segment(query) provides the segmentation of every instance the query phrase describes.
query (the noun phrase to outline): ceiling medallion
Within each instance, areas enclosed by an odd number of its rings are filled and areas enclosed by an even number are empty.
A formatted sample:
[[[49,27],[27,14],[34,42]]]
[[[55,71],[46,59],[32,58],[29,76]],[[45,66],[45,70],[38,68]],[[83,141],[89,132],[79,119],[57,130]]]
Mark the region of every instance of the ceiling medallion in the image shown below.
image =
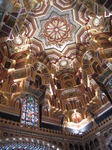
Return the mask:
[[[61,60],[60,63],[59,63],[61,67],[66,67],[68,65],[68,61],[66,60]]]
[[[51,20],[46,22],[44,32],[45,37],[47,37],[47,39],[52,43],[54,43],[63,42],[65,38],[66,40],[68,36],[70,31],[70,27],[65,19],[63,18],[53,17],[55,18],[51,18]]]
[[[100,25],[100,19],[96,17],[96,18],[93,19],[93,25],[96,27]]]
[[[42,42],[42,44],[44,48],[45,52],[47,50],[54,50],[54,49],[59,51],[62,52],[67,45],[73,44],[77,42],[77,35],[80,33],[77,31],[80,31],[82,26],[75,21],[74,17],[74,13],[70,10],[62,12],[58,9],[52,6],[46,14],[47,15],[37,18],[36,19],[37,29],[34,35],[34,37],[37,41]]]

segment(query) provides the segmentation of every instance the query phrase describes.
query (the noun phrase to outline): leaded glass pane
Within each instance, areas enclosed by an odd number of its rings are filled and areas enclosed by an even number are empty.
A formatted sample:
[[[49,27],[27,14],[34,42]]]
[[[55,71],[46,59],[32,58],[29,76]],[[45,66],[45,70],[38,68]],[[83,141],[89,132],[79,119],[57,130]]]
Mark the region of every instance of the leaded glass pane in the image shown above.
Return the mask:
[[[34,126],[38,127],[38,100],[35,98],[29,95],[26,95],[28,96],[24,97],[22,101],[23,101],[22,112],[21,120],[21,124],[26,124],[27,125]]]

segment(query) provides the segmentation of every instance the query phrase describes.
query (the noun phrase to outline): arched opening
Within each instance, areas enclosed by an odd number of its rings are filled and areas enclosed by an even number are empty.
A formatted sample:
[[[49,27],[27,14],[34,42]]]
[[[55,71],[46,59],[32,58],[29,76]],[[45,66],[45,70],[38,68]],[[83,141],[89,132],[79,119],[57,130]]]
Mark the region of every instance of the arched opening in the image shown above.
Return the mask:
[[[96,148],[99,147],[99,142],[95,137],[94,142]]]
[[[108,148],[110,148],[110,150],[112,150],[112,140],[111,140],[108,145]]]
[[[79,150],[78,146],[79,145],[75,144],[75,150]]]
[[[21,101],[19,97],[15,102],[14,107],[18,109],[21,109]]]
[[[57,144],[56,141],[53,141],[53,145],[56,145]]]
[[[36,75],[35,80],[35,84],[36,88],[40,87],[41,83],[42,85],[42,80],[40,76],[38,75]]]
[[[104,138],[108,138],[108,133],[106,131],[104,134]]]
[[[85,149],[86,150],[90,150],[90,149],[87,143],[86,142]]]
[[[94,145],[92,141],[90,141],[90,149],[93,150],[94,150]]]
[[[63,145],[60,141],[58,145],[60,146],[58,147],[62,149],[63,147]]]
[[[74,150],[73,146],[70,142],[69,146],[69,150]]]
[[[80,150],[83,150],[83,148],[81,144],[80,146]]]

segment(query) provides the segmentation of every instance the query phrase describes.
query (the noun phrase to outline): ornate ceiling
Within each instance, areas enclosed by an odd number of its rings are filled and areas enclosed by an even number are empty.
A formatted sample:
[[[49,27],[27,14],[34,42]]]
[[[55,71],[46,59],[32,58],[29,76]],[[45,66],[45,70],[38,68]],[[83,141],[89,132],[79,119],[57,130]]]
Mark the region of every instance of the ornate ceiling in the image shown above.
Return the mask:
[[[43,102],[40,102],[42,106],[42,124],[50,124],[58,126],[63,125],[65,130],[75,133],[83,132],[90,128],[89,125],[93,127],[93,122],[94,116],[99,116],[110,107],[109,96],[111,97],[111,74],[108,70],[112,70],[111,64],[112,48],[112,20],[111,13],[95,3],[93,1],[87,2],[87,6],[80,1],[76,0],[47,0],[39,2],[38,0],[29,1],[25,0],[13,0],[5,5],[8,10],[2,7],[3,15],[1,20],[0,51],[0,63],[1,61],[0,70],[0,90],[2,95],[6,101],[6,108],[8,107],[12,108],[12,113],[18,114],[21,109],[23,103],[22,99],[18,104],[16,100],[21,97],[25,97],[26,93],[40,98],[41,99],[43,98]],[[100,82],[106,85],[107,95],[100,87],[99,81],[102,76],[105,78]],[[107,80],[109,84],[109,92],[107,86]],[[96,11],[96,6],[99,11],[97,15]],[[1,105],[1,111],[5,107]],[[107,71],[107,76],[103,74],[106,73]],[[94,10],[93,9],[93,5],[95,5]],[[20,118],[22,114],[19,114]],[[44,92],[44,99],[43,97]]]

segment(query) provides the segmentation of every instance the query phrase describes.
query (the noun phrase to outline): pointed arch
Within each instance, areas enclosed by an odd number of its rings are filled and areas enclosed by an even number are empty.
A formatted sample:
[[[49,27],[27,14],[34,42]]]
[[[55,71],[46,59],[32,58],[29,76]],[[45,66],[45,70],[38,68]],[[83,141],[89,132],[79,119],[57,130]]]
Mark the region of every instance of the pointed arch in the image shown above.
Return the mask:
[[[95,137],[94,142],[96,148],[99,147],[99,142],[97,138],[96,139]]]

